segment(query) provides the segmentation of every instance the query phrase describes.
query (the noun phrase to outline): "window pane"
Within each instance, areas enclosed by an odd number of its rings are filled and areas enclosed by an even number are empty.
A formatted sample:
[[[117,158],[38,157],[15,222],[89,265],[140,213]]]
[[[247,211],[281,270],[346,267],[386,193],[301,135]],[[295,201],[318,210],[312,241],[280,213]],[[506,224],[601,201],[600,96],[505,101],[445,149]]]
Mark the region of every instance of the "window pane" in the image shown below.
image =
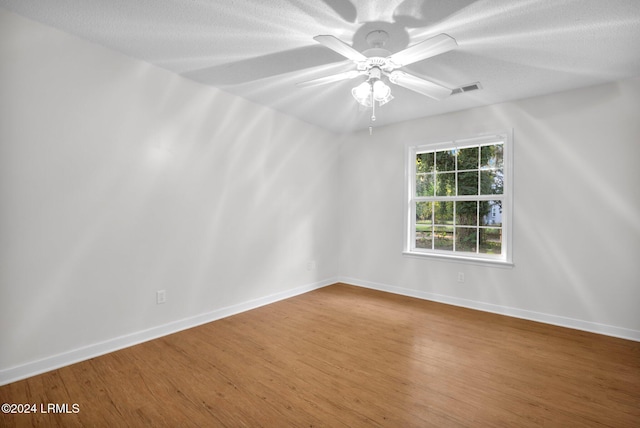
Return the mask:
[[[440,250],[453,250],[453,227],[446,226],[434,227],[434,248]]]
[[[481,201],[480,205],[481,225],[485,226],[489,225],[500,226],[502,225],[502,201]]]
[[[431,249],[433,248],[433,239],[432,230],[431,226],[422,225],[418,224],[416,227],[416,239],[415,246],[416,248]]]
[[[477,233],[478,229],[469,227],[456,227],[456,251],[472,252],[476,253]]]
[[[416,173],[416,196],[434,196],[434,173]]]
[[[502,170],[482,170],[481,173],[481,180],[480,184],[481,194],[485,195],[496,194],[503,194],[503,175]]]
[[[433,202],[416,202],[416,220],[415,224],[416,236],[416,240],[415,244],[416,248],[424,248],[431,249],[432,247]]]
[[[433,220],[433,202],[416,202],[416,224],[426,224],[431,225]]]
[[[453,202],[437,201],[434,204],[434,223],[441,225],[449,225],[453,224]]]
[[[471,171],[469,172],[462,172],[458,173],[458,195],[478,195],[478,171]]]
[[[479,247],[479,252],[485,254],[501,254],[502,229],[497,228],[481,228],[479,231],[480,238]]]
[[[478,201],[463,201],[461,202],[456,202],[456,225],[460,225],[477,226],[477,213]]]
[[[471,147],[458,150],[458,170],[478,169],[478,163],[479,147]]]
[[[503,144],[498,144],[494,145],[485,146],[481,147],[481,168],[503,168]]]
[[[434,153],[422,153],[416,155],[416,173],[432,172],[434,169]]]
[[[455,173],[436,173],[436,196],[455,196]]]
[[[440,172],[441,171],[455,171],[455,150],[448,150],[446,151],[439,151],[435,153],[436,157],[436,170]]]

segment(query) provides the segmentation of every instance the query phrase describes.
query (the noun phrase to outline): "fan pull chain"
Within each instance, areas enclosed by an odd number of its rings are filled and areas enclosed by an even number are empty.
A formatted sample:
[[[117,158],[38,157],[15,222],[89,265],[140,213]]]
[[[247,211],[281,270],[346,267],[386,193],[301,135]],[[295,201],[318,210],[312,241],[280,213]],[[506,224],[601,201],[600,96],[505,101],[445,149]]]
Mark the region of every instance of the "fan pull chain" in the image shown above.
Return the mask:
[[[372,112],[371,121],[375,121],[376,120],[375,113],[375,103],[374,94],[373,85],[369,85],[371,86],[371,94]]]

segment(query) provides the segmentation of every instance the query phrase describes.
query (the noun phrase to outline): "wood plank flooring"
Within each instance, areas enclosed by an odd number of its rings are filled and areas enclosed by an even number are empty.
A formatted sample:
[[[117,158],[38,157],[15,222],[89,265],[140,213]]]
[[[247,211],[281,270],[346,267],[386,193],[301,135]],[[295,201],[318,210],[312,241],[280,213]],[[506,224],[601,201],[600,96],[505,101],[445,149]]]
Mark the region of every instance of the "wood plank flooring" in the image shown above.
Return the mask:
[[[341,284],[337,284],[296,297],[1,387],[0,402],[43,404],[78,404],[79,413],[0,414],[0,426],[73,426],[318,427],[640,427],[640,343],[526,321]]]

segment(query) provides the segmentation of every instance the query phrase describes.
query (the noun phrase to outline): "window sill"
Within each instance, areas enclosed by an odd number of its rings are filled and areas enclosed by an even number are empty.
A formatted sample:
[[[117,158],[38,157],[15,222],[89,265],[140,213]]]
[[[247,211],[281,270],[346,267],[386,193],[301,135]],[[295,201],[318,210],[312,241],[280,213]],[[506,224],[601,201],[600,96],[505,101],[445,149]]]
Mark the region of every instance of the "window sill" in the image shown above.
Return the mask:
[[[467,257],[459,255],[453,255],[430,253],[403,251],[404,256],[422,259],[432,259],[447,262],[455,262],[475,265],[496,267],[503,268],[513,268],[514,264],[510,261],[495,259],[472,257]]]

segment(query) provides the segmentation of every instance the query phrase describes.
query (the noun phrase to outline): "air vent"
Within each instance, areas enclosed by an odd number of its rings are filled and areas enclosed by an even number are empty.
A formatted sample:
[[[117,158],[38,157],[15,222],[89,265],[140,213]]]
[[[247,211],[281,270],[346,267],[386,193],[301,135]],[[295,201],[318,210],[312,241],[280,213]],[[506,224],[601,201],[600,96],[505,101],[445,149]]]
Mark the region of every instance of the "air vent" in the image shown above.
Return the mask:
[[[481,89],[481,86],[479,82],[474,83],[462,86],[458,88],[453,89],[452,94],[459,94],[461,93],[473,91]]]

